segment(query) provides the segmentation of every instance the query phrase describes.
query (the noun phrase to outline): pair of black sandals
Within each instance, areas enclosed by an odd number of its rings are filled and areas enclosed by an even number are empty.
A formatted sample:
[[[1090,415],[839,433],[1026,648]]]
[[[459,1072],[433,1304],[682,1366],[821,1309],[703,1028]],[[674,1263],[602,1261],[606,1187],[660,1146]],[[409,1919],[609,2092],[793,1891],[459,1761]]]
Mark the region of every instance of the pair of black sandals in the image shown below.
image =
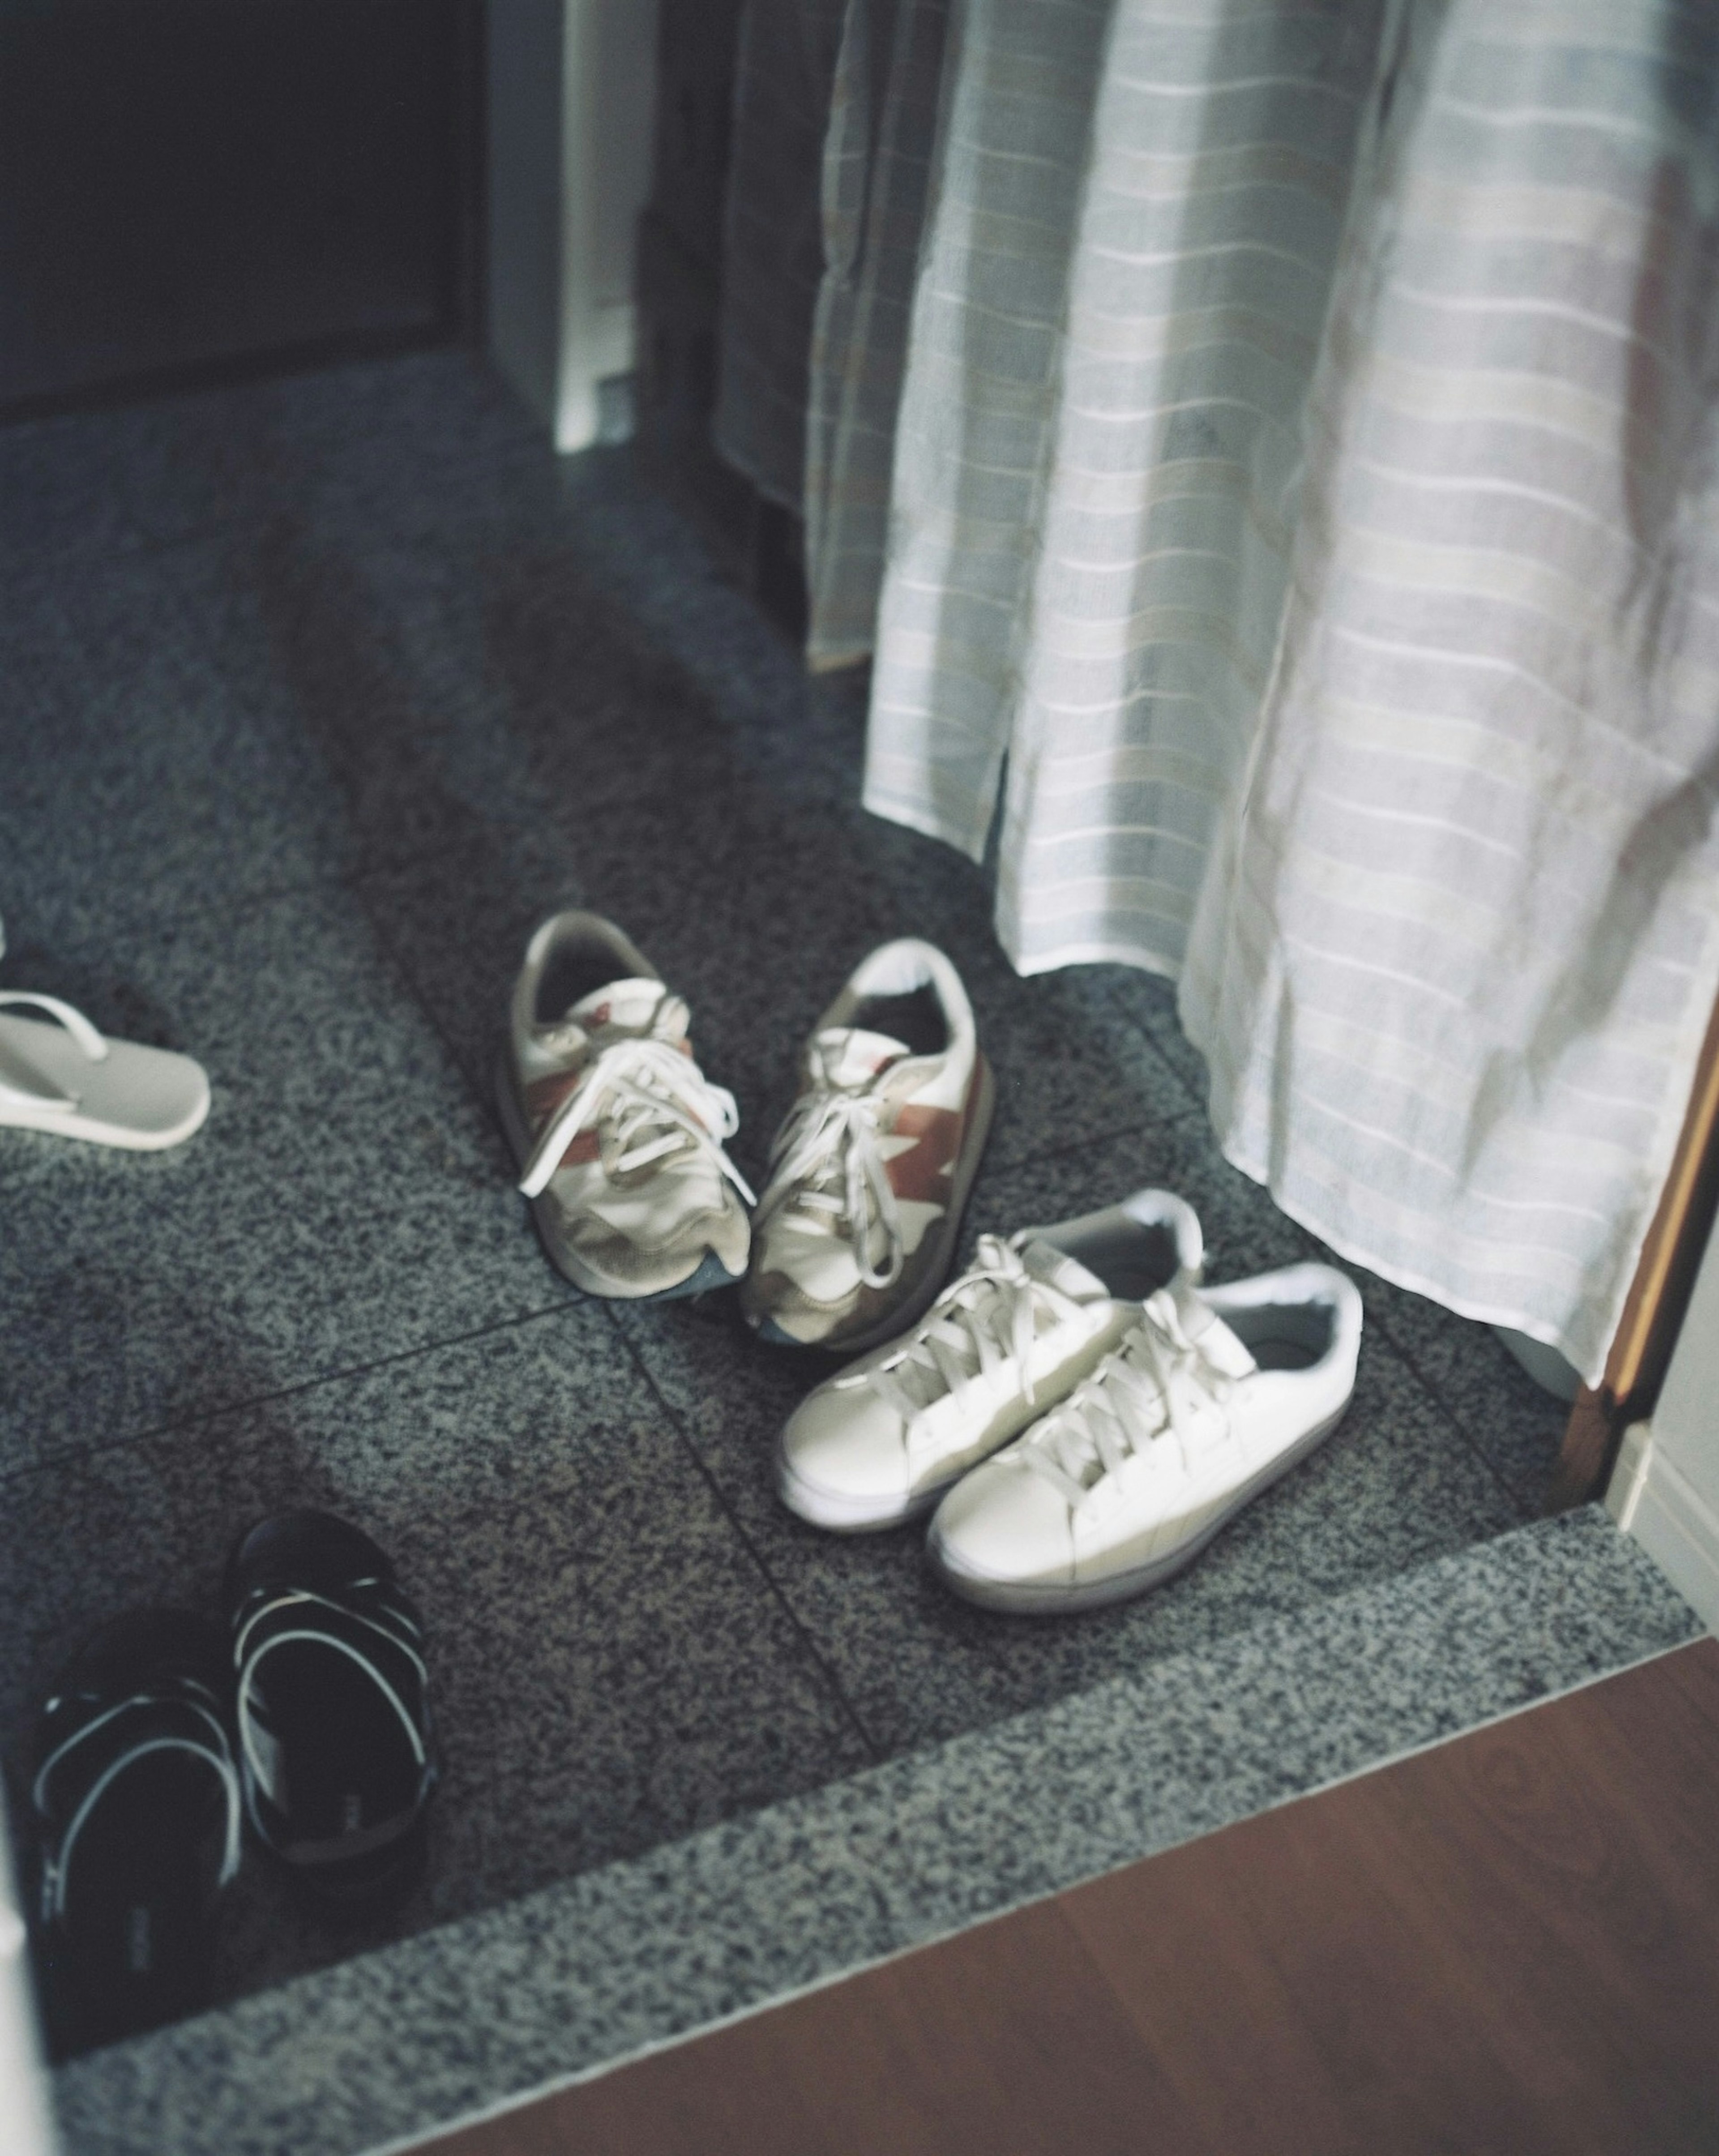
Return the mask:
[[[383,1551],[356,1526],[308,1509],[265,1518],[240,1539],[226,1568],[225,1629],[189,1610],[149,1609],[105,1625],[66,1666],[40,1715],[31,1803],[41,1856],[36,1933],[50,2047],[59,2056],[143,2031],[201,2009],[212,1995],[222,1897],[239,1869],[245,1818],[259,1841],[324,1903],[367,1911],[409,1890],[424,1869],[426,1808],[436,1781],[420,1619]]]

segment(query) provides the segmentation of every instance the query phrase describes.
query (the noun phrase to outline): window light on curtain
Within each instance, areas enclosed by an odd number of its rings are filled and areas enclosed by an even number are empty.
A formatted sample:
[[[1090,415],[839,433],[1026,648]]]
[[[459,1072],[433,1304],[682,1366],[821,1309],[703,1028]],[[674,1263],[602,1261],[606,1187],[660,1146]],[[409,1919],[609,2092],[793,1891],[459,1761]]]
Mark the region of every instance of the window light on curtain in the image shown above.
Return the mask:
[[[1001,814],[998,935],[1023,971],[1108,957],[1178,976],[1183,1022],[1210,1065],[1212,1118],[1229,1157],[1338,1250],[1463,1312],[1528,1332],[1597,1379],[1675,1142],[1719,964],[1719,8],[1640,0],[848,0],[834,73],[805,479],[813,664],[875,653],[866,804],[978,855]]]

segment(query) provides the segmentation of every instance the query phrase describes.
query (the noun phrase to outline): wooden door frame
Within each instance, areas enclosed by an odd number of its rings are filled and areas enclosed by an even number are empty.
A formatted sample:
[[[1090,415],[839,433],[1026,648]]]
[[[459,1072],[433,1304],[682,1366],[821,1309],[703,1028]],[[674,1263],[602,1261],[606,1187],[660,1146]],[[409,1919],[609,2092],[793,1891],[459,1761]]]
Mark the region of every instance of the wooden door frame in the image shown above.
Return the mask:
[[[1574,1402],[1546,1508],[1559,1512],[1604,1494],[1626,1427],[1650,1414],[1665,1375],[1719,1207],[1719,1006],[1715,1007],[1698,1059],[1695,1082],[1677,1147],[1598,1389],[1581,1388]]]

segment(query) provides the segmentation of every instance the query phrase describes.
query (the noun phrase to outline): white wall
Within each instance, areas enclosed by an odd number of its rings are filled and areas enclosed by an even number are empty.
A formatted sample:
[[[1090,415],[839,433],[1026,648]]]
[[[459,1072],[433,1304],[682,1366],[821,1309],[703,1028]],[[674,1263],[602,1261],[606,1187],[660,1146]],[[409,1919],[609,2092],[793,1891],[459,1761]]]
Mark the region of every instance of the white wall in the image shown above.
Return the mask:
[[[55,2143],[50,2128],[46,2086],[37,2050],[34,2010],[27,1965],[27,1936],[17,1897],[3,1800],[0,1794],[0,2148],[8,2156],[52,2156]]]
[[[564,451],[584,448],[599,438],[599,383],[634,371],[633,234],[649,187],[658,18],[656,0],[490,0],[488,13],[488,345],[497,366]]]
[[[1664,1387],[1650,1421],[1634,1425],[1626,1436],[1606,1502],[1619,1524],[1639,1539],[1711,1630],[1719,1630],[1719,1231],[1710,1240]]]

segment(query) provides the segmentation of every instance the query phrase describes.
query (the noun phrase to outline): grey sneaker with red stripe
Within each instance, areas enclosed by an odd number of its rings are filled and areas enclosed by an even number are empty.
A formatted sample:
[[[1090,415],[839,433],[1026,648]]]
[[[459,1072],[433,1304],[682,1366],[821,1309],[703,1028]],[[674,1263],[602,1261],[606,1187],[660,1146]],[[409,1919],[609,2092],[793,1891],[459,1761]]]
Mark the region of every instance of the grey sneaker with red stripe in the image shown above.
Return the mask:
[[[764,1340],[855,1354],[901,1333],[933,1301],[953,1262],[962,1215],[990,1127],[995,1095],[989,1068],[978,1048],[971,1006],[956,969],[943,953],[925,942],[908,938],[883,946],[863,962],[819,1021],[803,1051],[801,1091],[772,1143],[769,1178],[754,1219],[752,1261],[740,1295],[744,1315]]]
[[[723,1149],[739,1120],[732,1094],[706,1080],[691,1053],[688,1008],[618,928],[594,914],[572,911],[547,919],[532,937],[512,999],[510,1030],[497,1069],[496,1092],[502,1123],[523,1172],[521,1183],[546,1250],[560,1270],[587,1293],[615,1299],[669,1299],[731,1283],[744,1273],[750,1246],[749,1189]]]

